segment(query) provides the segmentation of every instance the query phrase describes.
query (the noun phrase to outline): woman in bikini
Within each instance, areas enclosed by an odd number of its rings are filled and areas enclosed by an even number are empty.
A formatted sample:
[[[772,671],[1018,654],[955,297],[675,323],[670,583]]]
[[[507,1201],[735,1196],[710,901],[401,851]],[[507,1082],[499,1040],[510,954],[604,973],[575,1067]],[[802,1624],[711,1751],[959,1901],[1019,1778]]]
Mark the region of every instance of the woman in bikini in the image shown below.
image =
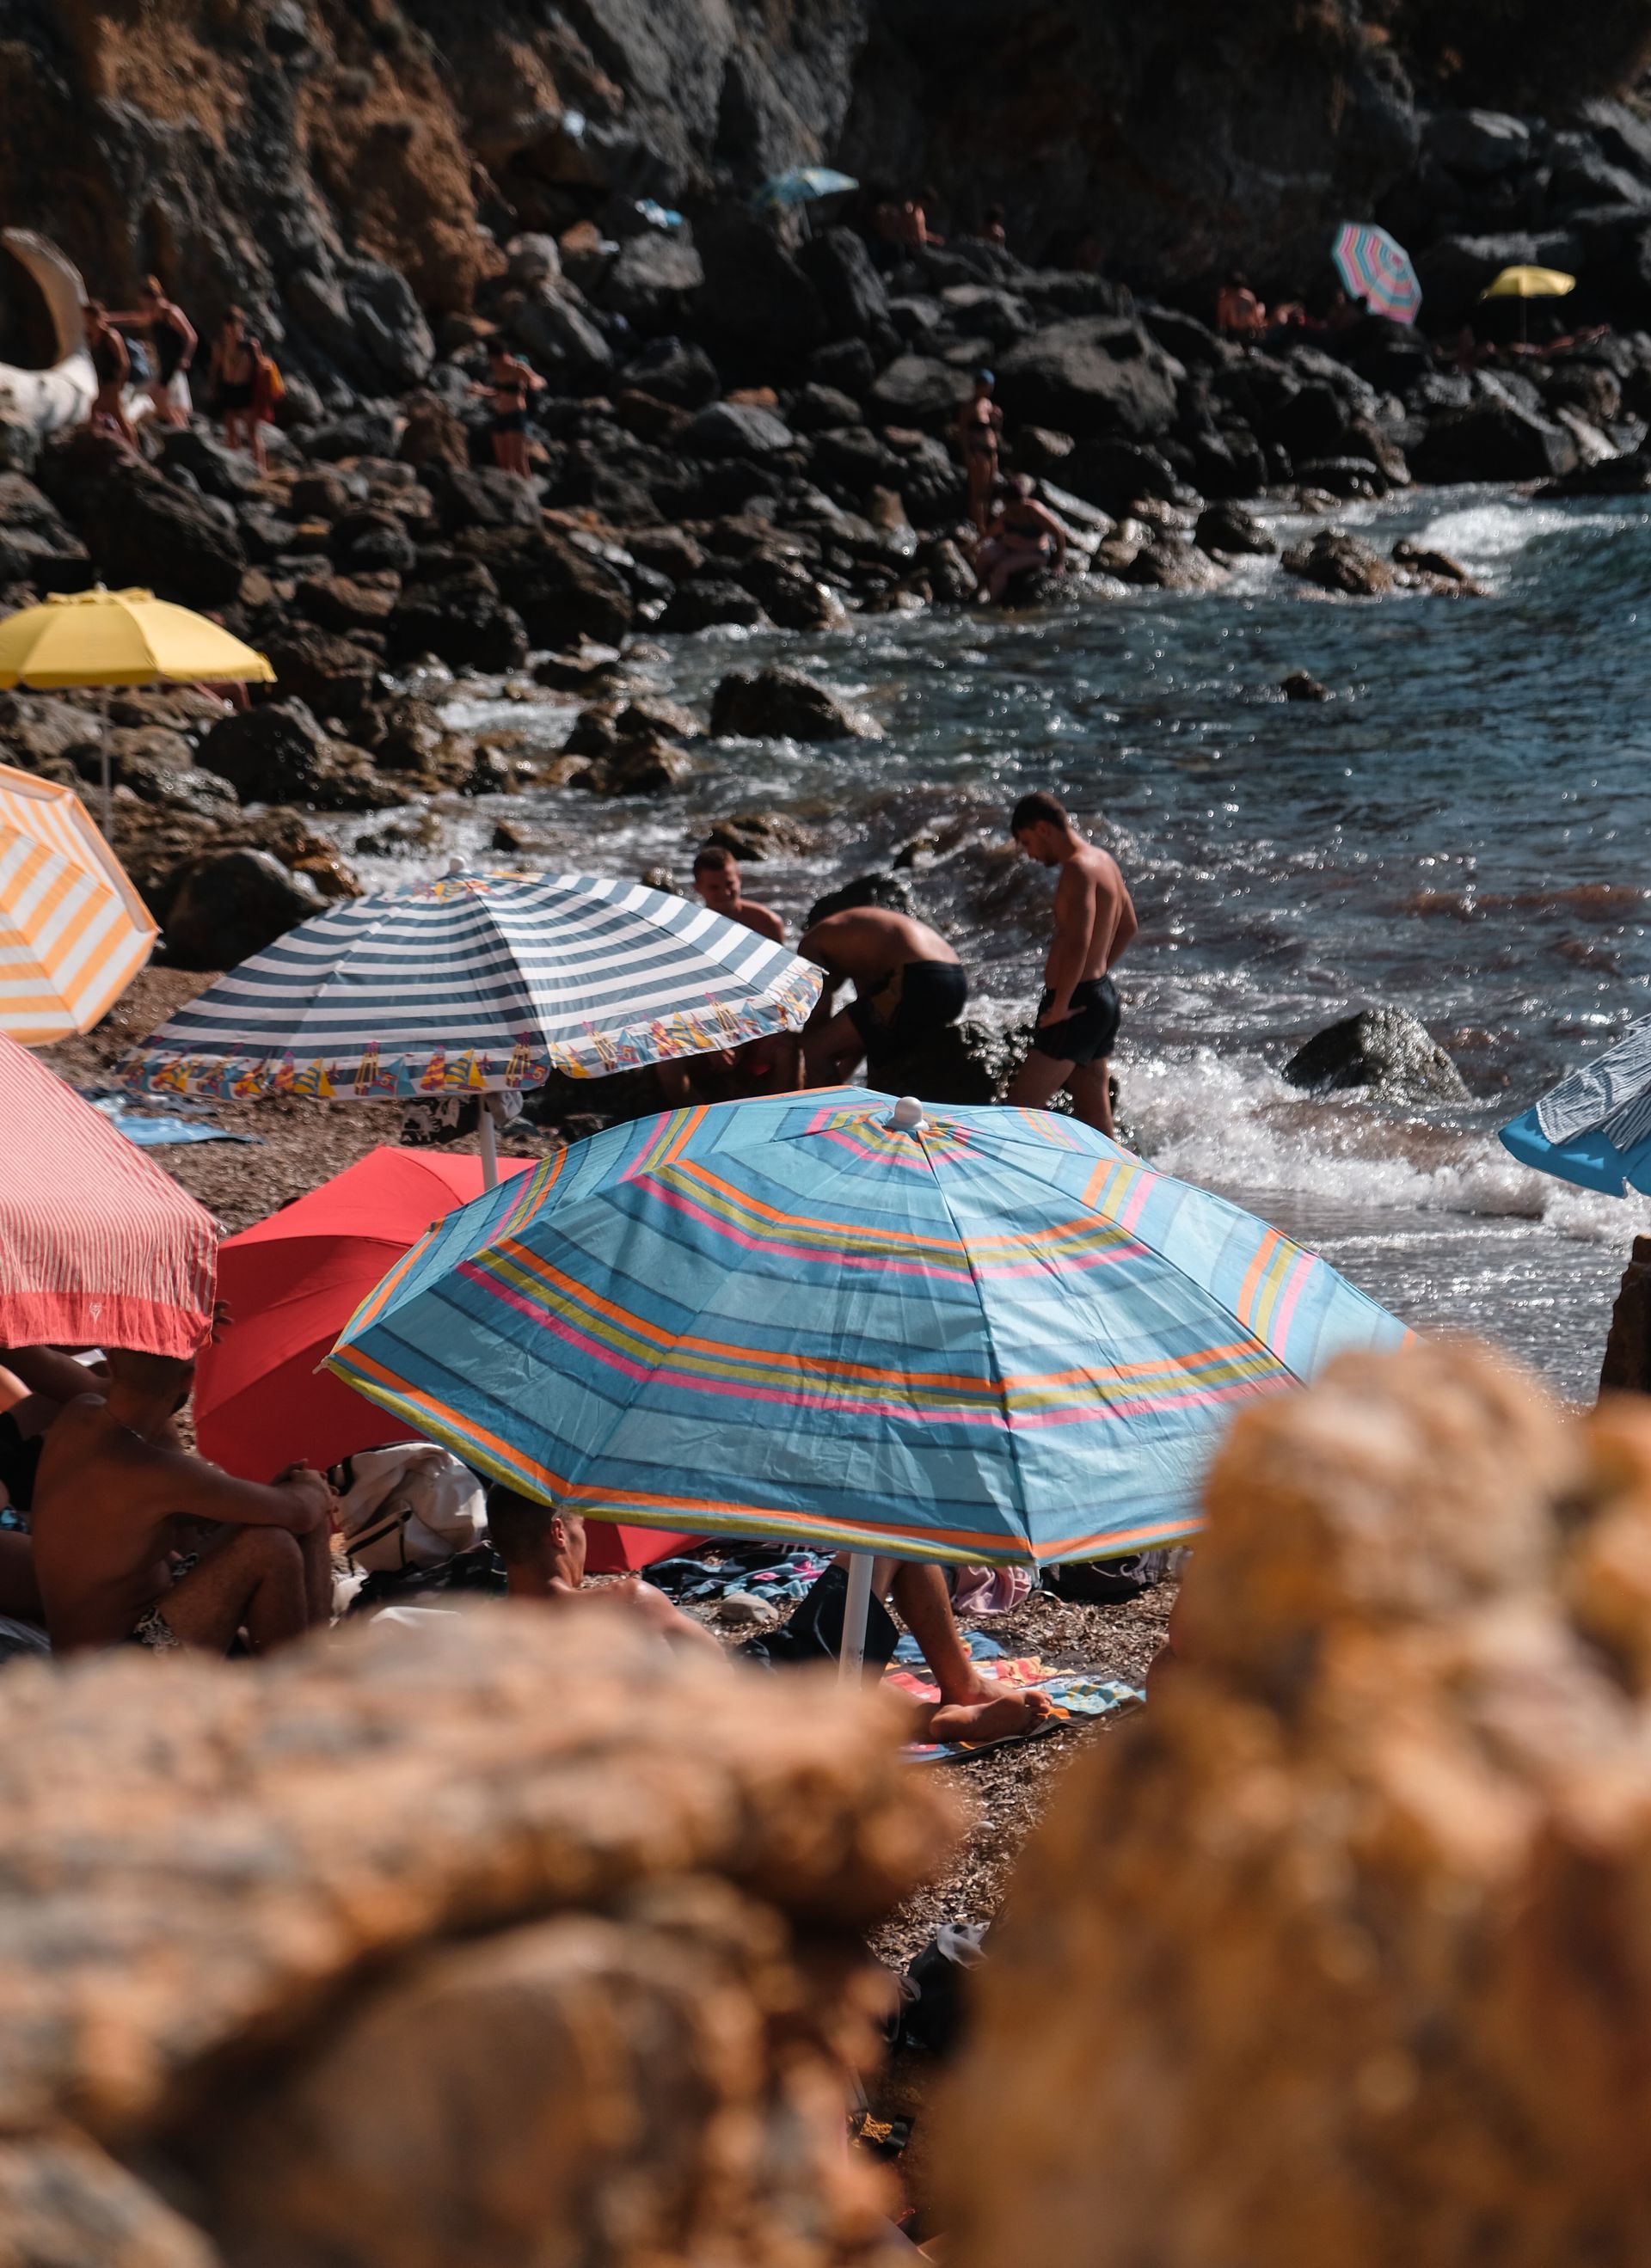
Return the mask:
[[[971,398],[960,409],[954,431],[965,467],[969,493],[969,508],[978,534],[985,534],[991,501],[999,476],[1003,416],[994,399],[995,377],[989,369],[976,373]]]
[[[210,368],[217,410],[223,425],[225,444],[251,453],[262,471],[263,468],[262,431],[255,410],[255,396],[262,352],[258,341],[248,335],[244,310],[232,307],[225,315],[212,351]]]
[[[90,426],[112,431],[130,450],[137,451],[137,437],[125,409],[123,396],[130,365],[125,341],[100,302],[87,302],[85,311],[86,342],[97,381],[97,390],[87,418]]]
[[[1032,482],[1026,475],[1016,475],[1006,483],[1006,493],[977,557],[977,569],[985,578],[991,602],[1002,605],[1011,583],[1019,576],[1044,566],[1053,555],[1057,572],[1065,569],[1066,534],[1059,519],[1032,497]]]
[[[529,366],[512,356],[501,339],[489,345],[489,378],[472,390],[491,394],[494,413],[490,428],[496,466],[526,480],[531,477],[527,433],[527,401],[531,392],[543,387],[545,381]]]

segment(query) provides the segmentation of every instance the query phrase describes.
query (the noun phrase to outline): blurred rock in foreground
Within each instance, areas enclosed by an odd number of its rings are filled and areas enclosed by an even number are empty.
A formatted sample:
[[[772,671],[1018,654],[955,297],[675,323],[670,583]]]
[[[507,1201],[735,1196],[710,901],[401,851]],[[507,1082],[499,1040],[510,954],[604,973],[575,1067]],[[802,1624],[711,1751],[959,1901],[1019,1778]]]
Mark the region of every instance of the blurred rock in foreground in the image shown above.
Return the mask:
[[[1566,1423],[1532,1385],[1470,1347],[1436,1344],[1338,1363],[1315,1388],[1239,1418],[1208,1484],[1209,1518],[1182,1595],[1190,1665],[1166,1683],[1137,1728],[1085,1750],[1026,1854],[979,1979],[978,2020],[947,2120],[955,2268],[1033,2259],[1073,2268],[1269,2268],[1333,2260],[1338,2268],[1536,2268],[1651,2257],[1651,1408],[1624,1400],[1586,1424]]]
[[[0,1799],[8,1822],[0,1920],[0,2260],[34,2268],[94,2259],[108,2268],[854,2268],[876,2257],[879,2192],[843,2145],[845,2073],[873,2048],[868,1965],[853,1936],[921,1881],[949,1845],[947,1799],[901,1761],[885,1705],[810,1681],[766,1683],[639,1643],[615,1620],[483,1607],[409,1631],[379,1628],[255,1666],[116,1655],[65,1671],[19,1667],[0,1682]]]

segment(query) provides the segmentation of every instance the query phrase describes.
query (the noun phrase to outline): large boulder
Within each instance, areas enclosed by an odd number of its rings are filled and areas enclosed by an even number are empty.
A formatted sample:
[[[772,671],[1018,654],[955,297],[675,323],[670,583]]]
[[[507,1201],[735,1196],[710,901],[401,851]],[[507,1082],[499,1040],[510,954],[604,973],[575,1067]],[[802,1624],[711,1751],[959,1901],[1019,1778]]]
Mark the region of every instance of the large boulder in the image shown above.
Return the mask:
[[[516,342],[571,385],[586,387],[606,380],[615,365],[614,351],[605,337],[582,309],[561,294],[550,293],[526,299],[510,314],[509,328]]]
[[[1196,526],[1195,539],[1199,548],[1213,556],[1234,557],[1243,556],[1271,556],[1277,554],[1277,543],[1263,524],[1236,502],[1227,501],[1209,505],[1201,514]]]
[[[310,876],[292,872],[269,852],[252,848],[238,848],[204,856],[188,864],[178,875],[163,927],[168,957],[179,967],[203,969],[231,968],[261,950],[301,922],[325,909],[326,901]]]
[[[1651,2026],[1642,1888],[1650,1862],[1651,1438],[1637,1396],[1579,1423],[1500,1354],[1425,1338],[1401,1353],[1344,1355],[1307,1388],[1253,1401],[1226,1432],[1202,1491],[1205,1516],[1176,1609],[1176,1656],[1135,1727],[1087,1744],[1066,1771],[1019,1865],[973,1984],[970,2030],[935,2142],[948,2268],[1083,2261],[1090,2268],[1150,2261],[1249,2268],[1331,2260],[1346,2268],[1460,2268],[1476,2257],[1531,2268],[1640,2257],[1647,2210],[1638,2061]]]
[[[55,506],[33,482],[17,471],[0,472],[0,584],[34,582],[48,591],[70,591],[92,580],[86,546],[72,533]]]
[[[1011,419],[1056,428],[1079,438],[1117,436],[1142,440],[1166,433],[1176,419],[1176,389],[1185,372],[1140,324],[1129,320],[1095,315],[1078,318],[1036,331],[1014,346],[998,365],[999,396]]]
[[[1393,566],[1362,539],[1338,530],[1324,529],[1286,551],[1282,563],[1286,572],[1345,597],[1381,597],[1398,587],[1399,578]]]
[[[594,546],[542,525],[534,529],[472,530],[459,538],[459,549],[485,565],[505,599],[520,617],[534,647],[559,648],[586,637],[606,644],[615,644],[632,628],[635,601],[626,579]]]
[[[1522,167],[1532,157],[1532,130],[1529,121],[1510,114],[1474,108],[1437,110],[1426,119],[1423,130],[1424,152],[1461,180],[1484,180]]]
[[[344,512],[332,526],[328,546],[332,558],[342,570],[352,573],[409,573],[416,563],[416,548],[402,517],[380,507],[363,507]]]
[[[66,506],[103,580],[113,587],[144,586],[200,609],[223,607],[236,599],[247,559],[228,508],[172,481],[143,464],[117,458],[100,469],[75,479]]]
[[[881,1696],[729,1671],[698,1650],[673,1652],[615,1607],[559,1621],[484,1601],[410,1629],[365,1622],[250,1663],[189,1653],[158,1666],[133,1649],[62,1666],[11,1664],[0,1682],[9,1855],[0,1994],[9,2019],[0,2211],[18,2268],[238,2268],[324,2261],[343,2268],[519,2268],[555,2257],[622,2268],[689,2260],[791,2268],[871,2268],[884,2254],[881,2187],[842,2143],[842,2071],[873,2055],[876,1978],[864,1938],[949,1857],[957,1815],[937,1775],[915,1772],[899,1756],[898,1711]]]
[[[159,438],[160,464],[167,473],[186,475],[202,492],[236,505],[261,492],[265,478],[248,453],[232,448],[197,424],[160,430]]]
[[[1435,482],[1503,482],[1547,479],[1571,474],[1580,462],[1577,439],[1566,426],[1522,405],[1506,391],[1479,398],[1465,409],[1446,413],[1430,422],[1411,453],[1417,476]]]
[[[672,406],[690,410],[701,407],[717,397],[720,383],[715,365],[701,347],[673,335],[653,340],[624,367],[624,384]]]
[[[602,306],[624,318],[638,335],[645,336],[674,329],[686,319],[693,296],[704,283],[704,266],[693,246],[660,230],[647,229],[626,240],[597,294]]]
[[[828,327],[820,298],[809,278],[768,225],[738,204],[719,204],[697,225],[697,242],[706,276],[694,309],[698,332],[737,358],[755,357],[766,370],[778,372],[799,363],[826,337]]]
[[[1362,1010],[1325,1028],[1299,1049],[1285,1065],[1282,1075],[1291,1086],[1329,1092],[1370,1088],[1384,1099],[1421,1103],[1463,1101],[1470,1098],[1466,1085],[1452,1059],[1411,1012],[1390,1005]]]
[[[748,627],[761,627],[769,621],[761,601],[729,575],[709,574],[692,578],[677,586],[659,618],[658,627],[664,632],[689,634],[724,624]]]
[[[361,753],[329,739],[304,702],[293,699],[232,712],[215,724],[201,741],[197,753],[200,767],[227,779],[243,801],[299,806],[328,810],[360,811],[385,808],[401,800],[400,793],[378,779]]]
[[[318,715],[350,723],[375,692],[380,665],[376,656],[348,637],[291,621],[282,633],[265,639],[262,650],[275,669],[282,696],[300,701]]]
[[[770,456],[793,446],[794,437],[780,416],[755,404],[722,401],[699,410],[682,437],[682,447],[688,455],[712,458]]]
[[[713,696],[710,730],[717,738],[785,738],[813,743],[852,738],[873,740],[883,738],[882,727],[865,710],[843,698],[800,670],[772,665],[755,672],[734,670],[723,677]]]
[[[928,426],[949,423],[971,394],[972,383],[969,372],[937,357],[916,353],[902,354],[877,376],[866,405],[876,420],[895,426]]]
[[[516,668],[528,657],[530,640],[520,615],[503,599],[491,574],[477,562],[467,561],[450,571],[410,584],[403,589],[387,622],[390,656],[406,661],[430,653],[453,667],[499,674]]]
[[[424,484],[430,491],[444,530],[450,534],[472,527],[539,526],[542,511],[533,485],[518,475],[498,468],[436,463],[425,468]]]
[[[881,339],[889,332],[888,291],[862,237],[852,230],[839,226],[819,232],[804,243],[800,254],[800,265],[817,292],[830,335],[835,338]]]
[[[429,372],[435,353],[434,342],[420,306],[406,278],[398,270],[373,259],[353,259],[330,275],[306,269],[289,277],[284,288],[288,308],[323,353],[352,383],[366,392],[404,391],[417,385]]]

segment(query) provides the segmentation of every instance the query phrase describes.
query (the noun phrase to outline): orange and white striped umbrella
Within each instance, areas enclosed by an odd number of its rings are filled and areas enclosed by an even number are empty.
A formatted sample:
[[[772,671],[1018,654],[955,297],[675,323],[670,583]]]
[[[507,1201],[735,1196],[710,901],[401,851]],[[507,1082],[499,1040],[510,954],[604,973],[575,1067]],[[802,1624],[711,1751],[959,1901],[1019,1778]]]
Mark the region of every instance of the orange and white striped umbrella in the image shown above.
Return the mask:
[[[92,1027],[151,955],[158,931],[136,888],[73,791],[11,768],[0,765],[0,1032],[26,1044],[41,1045]]]

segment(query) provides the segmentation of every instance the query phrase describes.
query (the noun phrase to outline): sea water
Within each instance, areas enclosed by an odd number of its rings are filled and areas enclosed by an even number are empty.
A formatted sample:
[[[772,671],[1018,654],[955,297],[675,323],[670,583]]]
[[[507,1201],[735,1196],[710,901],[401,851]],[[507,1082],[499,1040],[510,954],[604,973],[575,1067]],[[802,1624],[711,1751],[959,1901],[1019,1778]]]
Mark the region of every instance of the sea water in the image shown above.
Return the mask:
[[[1006,850],[1006,810],[1028,787],[1052,786],[1117,854],[1136,898],[1141,932],[1119,971],[1125,1012],[1117,1064],[1127,1119],[1155,1164],[1229,1195],[1318,1249],[1406,1321],[1489,1334],[1578,1397],[1595,1382],[1615,1284],[1635,1228],[1651,1226],[1651,1200],[1596,1197],[1515,1166],[1494,1129],[1651,1005],[1647,986],[1647,819],[1651,817],[1651,511],[1637,504],[1551,504],[1493,490],[1453,490],[1338,512],[1384,549],[1401,534],[1450,551],[1488,587],[1489,596],[1339,602],[1256,560],[1213,594],[1133,593],[1035,616],[875,615],[814,638],[727,630],[660,644],[657,688],[702,705],[725,670],[778,659],[804,666],[873,710],[888,735],[874,744],[704,744],[687,792],[608,803],[571,788],[465,807],[458,847],[479,858],[504,811],[531,835],[536,862],[627,873],[662,865],[687,887],[693,849],[709,822],[734,810],[767,810],[800,821],[817,848],[747,869],[746,889],[797,921],[813,898],[847,876],[903,857],[922,909],[954,939],[982,996],[1006,1012],[1036,992],[1052,881]],[[1278,1076],[1294,1047],[1326,1023],[1374,1002],[1411,1009],[1456,1057],[1473,1097],[1465,1106],[1398,1108],[1358,1094],[1308,1099]],[[508,725],[558,746],[571,712],[472,696],[453,704],[455,722]],[[1331,688],[1327,703],[1286,703],[1279,681],[1303,668]],[[1279,515],[1269,523],[1282,546],[1311,524]]]

